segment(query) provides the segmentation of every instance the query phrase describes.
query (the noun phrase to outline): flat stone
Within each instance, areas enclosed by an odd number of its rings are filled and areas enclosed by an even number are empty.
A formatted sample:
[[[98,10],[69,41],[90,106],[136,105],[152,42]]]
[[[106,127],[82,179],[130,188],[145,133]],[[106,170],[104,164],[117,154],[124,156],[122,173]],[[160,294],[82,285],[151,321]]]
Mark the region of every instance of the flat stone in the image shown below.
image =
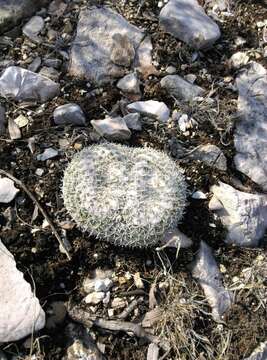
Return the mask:
[[[138,113],[131,113],[124,116],[123,119],[125,122],[128,128],[133,130],[140,131],[142,130],[142,125],[140,119],[140,114]]]
[[[253,351],[253,352],[250,356],[245,358],[244,360],[266,360],[267,358],[267,341],[266,341],[262,343]]]
[[[155,118],[160,122],[165,123],[168,121],[170,115],[170,111],[168,107],[167,107],[165,103],[153,100],[150,100],[146,101],[140,101],[134,102],[128,105],[127,106],[127,110],[130,112],[135,112]]]
[[[234,142],[237,153],[234,159],[235,165],[238,170],[246,175],[263,188],[267,192],[267,72],[264,67],[259,64],[252,62],[250,66],[237,77],[236,84],[239,93],[238,100],[238,111],[241,119],[236,124],[236,128],[234,136]]]
[[[40,16],[33,16],[23,27],[23,31],[24,35],[28,36],[29,38],[33,38],[37,36],[41,32],[44,27],[45,23],[42,17]]]
[[[49,79],[45,77],[25,69],[15,66],[10,66],[3,72],[0,78],[0,95],[5,98],[9,98],[13,100],[20,101],[35,101],[43,103],[53,98],[59,94],[60,88],[58,84]]]
[[[180,100],[190,101],[194,99],[196,97],[202,96],[204,93],[204,89],[198,86],[193,84],[188,81],[177,75],[168,75],[163,78],[162,79],[160,83],[162,88],[166,90],[167,92],[175,97]]]
[[[0,240],[0,281],[1,285],[0,290],[0,342],[9,342],[18,340],[28,335],[32,334],[33,331],[37,331],[43,328],[45,324],[45,314],[40,305],[39,301],[32,292],[30,284],[24,280],[23,274],[16,268],[16,263],[12,254],[7,249]]]
[[[163,8],[160,13],[159,20],[160,18],[160,23],[165,29],[169,33],[188,44],[190,46],[196,49],[202,49],[209,48],[213,45],[215,41],[219,39],[221,34],[218,25],[209,17],[208,17],[203,9],[199,4],[197,0],[170,0]]]
[[[212,309],[212,316],[216,321],[220,321],[225,313],[231,306],[233,301],[233,294],[225,289],[222,282],[222,276],[217,265],[215,258],[214,258],[210,247],[203,241],[201,241],[200,248],[195,261],[194,261],[192,269],[192,276],[198,281],[204,292],[208,302]]]
[[[28,70],[33,72],[37,72],[39,69],[41,65],[41,61],[42,62],[40,57],[38,55],[31,63],[28,67]]]
[[[94,83],[101,84],[109,83],[115,78],[122,77],[125,73],[126,67],[130,66],[133,59],[133,50],[136,51],[144,37],[144,33],[139,29],[131,24],[119,14],[105,6],[97,7],[92,7],[81,10],[77,28],[77,33],[72,45],[71,50],[69,72],[72,76],[87,80]]]
[[[136,94],[140,94],[140,82],[136,74],[135,73],[131,73],[129,74],[128,74],[118,81],[117,86],[119,89],[126,93]]]
[[[52,67],[56,69],[59,69],[60,68],[62,64],[62,60],[55,58],[46,58],[48,59],[44,59],[43,64],[48,67]]]
[[[5,133],[6,127],[6,122],[5,109],[0,103],[0,135],[3,135]]]
[[[51,67],[44,66],[40,69],[39,74],[52,80],[57,82],[59,78],[60,74],[55,68]]]
[[[209,208],[217,214],[222,222],[228,229],[228,234],[225,241],[230,244],[247,247],[257,247],[267,228],[267,195],[253,194],[246,193],[239,191],[228,185],[220,181],[218,185],[212,186],[210,190],[214,194],[209,204]]]
[[[162,242],[162,244],[166,245],[167,247],[182,248],[187,248],[191,247],[193,243],[192,240],[183,233],[178,229],[177,228],[173,230],[166,233]]]
[[[200,161],[206,164],[207,165],[219,169],[217,170],[226,171],[227,169],[227,161],[221,149],[216,146],[211,144],[206,144],[208,145],[204,145],[197,148],[191,153],[186,157],[186,159],[190,159]]]
[[[0,0],[0,36],[4,32],[10,29],[16,25],[21,19],[28,17],[32,15],[40,8],[45,5],[47,1],[45,0]]]
[[[131,132],[127,126],[123,118],[119,117],[113,118],[109,116],[102,120],[92,120],[91,123],[95,130],[102,136],[109,140],[128,140],[131,136]]]
[[[0,203],[8,203],[12,201],[20,190],[18,189],[14,186],[14,182],[11,179],[7,178],[3,177],[5,178],[0,178]]]
[[[80,125],[83,126],[86,124],[86,119],[84,114],[80,106],[74,103],[68,103],[70,104],[65,104],[57,107],[54,111],[53,115],[55,124],[57,125],[66,124]]]
[[[55,157],[58,156],[58,150],[56,150],[52,148],[48,148],[41,154],[37,155],[37,160],[40,161],[45,161],[47,160]]]

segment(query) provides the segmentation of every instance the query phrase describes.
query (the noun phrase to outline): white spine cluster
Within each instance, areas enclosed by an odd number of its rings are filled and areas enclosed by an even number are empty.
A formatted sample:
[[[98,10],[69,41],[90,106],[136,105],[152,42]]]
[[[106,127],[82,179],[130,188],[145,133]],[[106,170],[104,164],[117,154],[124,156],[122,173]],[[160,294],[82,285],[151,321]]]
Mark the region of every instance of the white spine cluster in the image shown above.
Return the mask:
[[[165,232],[175,227],[182,217],[186,202],[186,185],[184,178],[176,164],[165,153],[148,148],[133,148],[116,144],[107,143],[99,145],[93,145],[83,150],[74,157],[65,172],[63,183],[63,197],[66,208],[72,217],[82,229],[99,238],[113,243],[120,246],[135,247],[147,247],[155,245],[162,239]]]

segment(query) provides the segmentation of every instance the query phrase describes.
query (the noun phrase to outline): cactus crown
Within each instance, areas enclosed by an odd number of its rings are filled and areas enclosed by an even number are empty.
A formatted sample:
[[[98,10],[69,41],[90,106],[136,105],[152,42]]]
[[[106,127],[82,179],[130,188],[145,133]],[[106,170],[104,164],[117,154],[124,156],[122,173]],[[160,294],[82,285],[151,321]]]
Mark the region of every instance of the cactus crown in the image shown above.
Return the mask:
[[[176,226],[182,217],[186,202],[186,185],[184,178],[176,164],[164,153],[148,148],[132,148],[117,144],[106,143],[99,145],[93,145],[83,150],[75,156],[65,171],[63,182],[63,197],[66,208],[72,217],[82,229],[99,238],[113,243],[120,246],[139,247],[146,247],[155,245],[161,240],[165,232]]]

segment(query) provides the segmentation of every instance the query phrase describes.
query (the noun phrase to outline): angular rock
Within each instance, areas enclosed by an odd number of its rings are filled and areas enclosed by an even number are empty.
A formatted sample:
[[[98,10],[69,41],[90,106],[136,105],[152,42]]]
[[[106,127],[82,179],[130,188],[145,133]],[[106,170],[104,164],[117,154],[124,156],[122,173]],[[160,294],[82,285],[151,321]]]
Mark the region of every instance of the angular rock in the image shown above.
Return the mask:
[[[218,267],[216,261],[213,256],[211,249],[204,241],[201,241],[200,248],[195,261],[192,268],[192,276],[198,281],[204,292],[208,302],[212,309],[212,314],[213,318],[217,321],[221,320],[225,312],[229,309],[231,305],[233,300],[233,296],[231,292],[227,291],[224,287],[222,283],[222,277]]]
[[[167,92],[175,97],[180,100],[190,101],[194,99],[195,97],[202,96],[204,92],[204,89],[198,86],[193,84],[188,81],[177,75],[168,75],[163,78],[162,79],[160,83],[162,88],[166,90]]]
[[[25,281],[21,272],[17,270],[15,261],[13,256],[0,241],[0,281],[1,285],[0,290],[0,342],[7,342],[19,340],[35,331],[37,331],[43,328],[45,324],[45,314],[40,305],[38,300],[31,291],[31,287],[29,283]]]
[[[50,67],[45,66],[40,69],[39,74],[43,76],[44,77],[51,79],[53,81],[57,82],[59,78],[60,74],[55,68],[51,67]]]
[[[127,110],[130,112],[135,112],[155,118],[160,122],[165,123],[168,121],[170,115],[170,111],[168,107],[167,107],[165,103],[153,100],[150,100],[146,101],[138,101],[127,105]]]
[[[140,83],[138,78],[136,74],[135,73],[132,73],[128,74],[118,81],[117,86],[119,89],[126,93],[136,94],[140,94]]]
[[[162,242],[162,244],[166,245],[166,247],[184,248],[188,248],[192,246],[193,243],[191,239],[189,238],[183,233],[178,229],[173,229],[175,230],[166,233],[164,238]]]
[[[190,196],[194,199],[199,200],[203,200],[207,199],[207,197],[204,192],[197,190],[199,191],[196,191]]]
[[[39,56],[37,56],[28,67],[28,70],[33,72],[37,72],[39,69],[41,65],[42,60],[41,59]]]
[[[49,148],[45,149],[43,153],[38,155],[37,156],[37,160],[40,161],[45,161],[47,160],[55,157],[58,156],[58,150],[56,150],[52,148]]]
[[[24,127],[29,123],[29,119],[23,115],[22,114],[20,115],[16,118],[15,117],[14,121],[17,125],[20,128]]]
[[[217,214],[222,222],[228,229],[228,234],[226,240],[227,243],[247,247],[254,247],[258,246],[261,239],[264,235],[267,225],[267,195],[253,194],[246,193],[239,191],[228,185],[220,181],[218,186],[212,186],[210,190],[214,194],[209,204],[209,208]]]
[[[241,120],[237,122],[234,137],[234,142],[237,153],[234,159],[235,164],[237,169],[249,177],[267,192],[267,103],[267,72],[264,67],[259,64],[252,62],[249,68],[240,74],[237,78],[236,83],[239,94],[238,99],[238,110]]]
[[[204,145],[197,148],[186,157],[186,159],[190,159],[194,160],[201,161],[207,165],[218,169],[222,171],[226,171],[227,169],[227,161],[221,149],[220,150],[217,146],[210,144],[206,144],[208,145]]]
[[[59,69],[60,68],[62,64],[62,60],[55,58],[46,58],[48,59],[44,59],[43,64],[48,67],[52,67],[56,69]]]
[[[115,78],[122,77],[125,73],[125,67],[120,64],[127,65],[131,63],[133,54],[132,50],[136,51],[143,39],[144,35],[142,31],[136,27],[132,25],[120,15],[107,7],[92,7],[81,10],[78,24],[76,37],[72,44],[70,60],[69,73],[73,76],[91,81],[98,84],[108,83]],[[115,57],[124,54],[120,59]],[[119,61],[120,65],[117,64]]]
[[[183,41],[195,49],[201,49],[210,48],[216,40],[220,38],[220,30],[218,26],[211,18],[207,16],[203,9],[199,4],[197,0],[170,0],[163,8],[160,13],[160,23],[165,29],[168,32],[178,39]]]
[[[107,292],[113,285],[113,281],[111,279],[107,278],[105,279],[96,279],[95,283],[94,284],[94,288],[96,292]]]
[[[11,202],[19,191],[14,185],[14,183],[11,179],[7,178],[0,178],[0,203],[7,203]]]
[[[86,303],[92,305],[96,305],[100,303],[105,298],[105,294],[104,292],[100,292],[94,291],[86,296],[84,300],[85,302]]]
[[[153,48],[150,36],[146,36],[143,41],[142,40],[136,52],[136,55],[134,61],[134,68],[137,70],[146,78],[150,75],[155,74],[153,75],[158,75],[158,72],[159,73],[155,67],[152,63],[152,52]]]
[[[24,35],[28,36],[31,39],[37,37],[44,27],[45,24],[43,18],[39,16],[34,16],[24,25],[23,30]]]
[[[9,118],[8,123],[8,129],[10,137],[13,140],[20,139],[21,137],[21,132],[19,127],[15,122],[13,119]]]
[[[262,343],[261,343],[253,352],[250,356],[244,359],[245,360],[266,360],[267,358],[267,341],[266,341]]]
[[[54,111],[53,116],[55,124],[59,125],[64,124],[68,124],[79,125],[84,126],[86,123],[86,119],[84,114],[80,106],[74,103],[68,103],[70,104],[65,104],[57,107]]]
[[[231,68],[237,69],[247,64],[249,60],[249,59],[248,55],[244,52],[235,52],[237,53],[233,54],[229,60],[229,64]]]
[[[13,27],[22,19],[32,15],[41,7],[44,6],[47,1],[45,0],[0,0],[0,35],[5,31]]]
[[[10,66],[3,72],[0,78],[0,96],[3,96],[5,98],[10,98],[17,101],[35,101],[43,103],[55,97],[59,92],[60,88],[58,84],[47,78],[40,75],[16,66]]]
[[[119,117],[113,118],[108,116],[103,120],[92,120],[91,123],[95,130],[102,136],[109,140],[128,140],[131,136],[131,132],[127,126],[123,118]]]
[[[3,135],[5,132],[6,126],[6,122],[5,109],[0,103],[0,135]]]
[[[142,125],[140,119],[140,114],[138,113],[130,113],[123,117],[123,119],[125,122],[128,128],[133,130],[140,131],[142,130]]]

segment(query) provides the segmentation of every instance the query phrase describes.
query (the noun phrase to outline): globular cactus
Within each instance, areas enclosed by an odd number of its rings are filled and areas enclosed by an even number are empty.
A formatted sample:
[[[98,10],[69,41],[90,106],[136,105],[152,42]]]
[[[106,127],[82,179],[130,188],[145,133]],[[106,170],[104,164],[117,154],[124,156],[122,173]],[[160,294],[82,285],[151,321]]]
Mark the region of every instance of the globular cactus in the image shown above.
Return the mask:
[[[63,183],[63,197],[66,208],[71,216],[82,229],[99,238],[113,243],[120,246],[137,247],[147,247],[155,245],[162,239],[165,232],[175,227],[182,217],[186,202],[186,184],[183,176],[176,164],[164,153],[148,148],[132,148],[122,145],[106,143],[98,145],[93,145],[83,150],[75,156],[65,171]]]

